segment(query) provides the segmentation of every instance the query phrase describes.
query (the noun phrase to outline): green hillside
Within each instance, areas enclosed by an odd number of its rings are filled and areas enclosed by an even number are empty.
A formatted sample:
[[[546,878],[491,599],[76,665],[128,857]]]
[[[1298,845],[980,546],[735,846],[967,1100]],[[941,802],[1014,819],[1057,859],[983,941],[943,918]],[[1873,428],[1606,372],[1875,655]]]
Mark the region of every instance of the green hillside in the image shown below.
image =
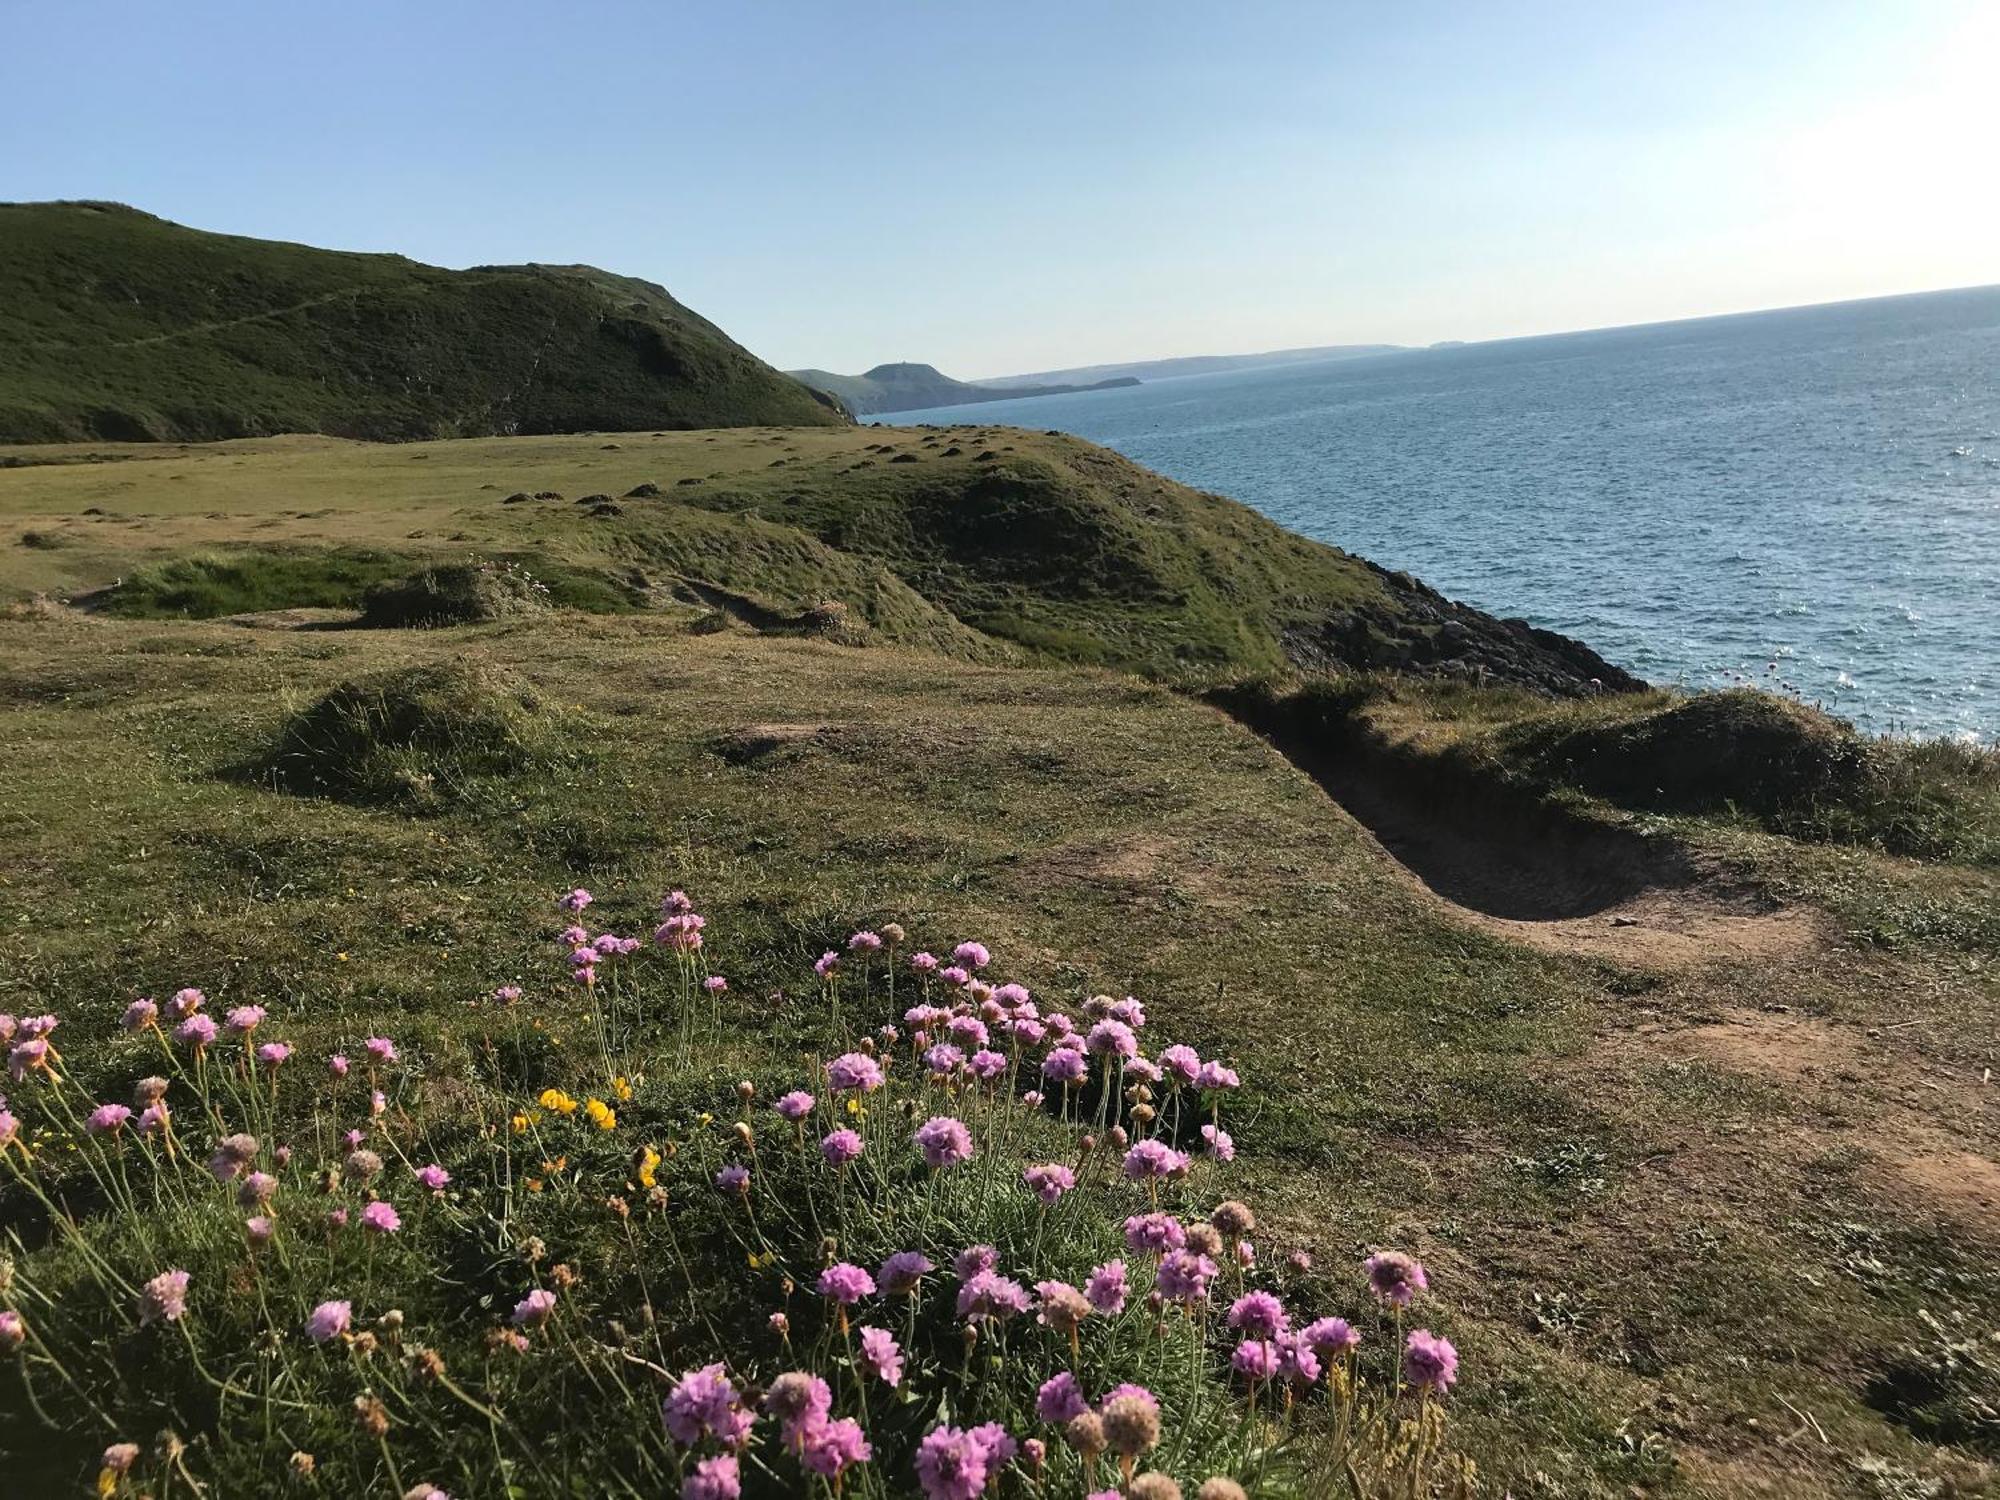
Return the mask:
[[[297,432],[395,440],[513,433],[839,423],[833,405],[760,361],[656,285],[579,266],[484,267],[454,272],[391,255],[348,253],[197,231],[116,204],[0,204],[0,442],[201,440]]]
[[[574,606],[600,610],[677,600],[771,621],[835,602],[879,637],[974,656],[1017,655],[1124,668],[1185,687],[1343,668],[1394,668],[1470,681],[1497,680],[1560,695],[1639,684],[1580,644],[1447,601],[1415,581],[1285,530],[1242,504],[1178,484],[1081,439],[973,424],[935,429],[836,428],[498,439],[381,447],[314,438],[269,439],[189,451],[145,445],[17,450],[0,470],[0,516],[20,528],[0,554],[0,596],[78,595],[119,583],[107,601],[122,613],[210,616],[270,608],[358,606],[368,585],[423,567],[479,556],[523,563]]]

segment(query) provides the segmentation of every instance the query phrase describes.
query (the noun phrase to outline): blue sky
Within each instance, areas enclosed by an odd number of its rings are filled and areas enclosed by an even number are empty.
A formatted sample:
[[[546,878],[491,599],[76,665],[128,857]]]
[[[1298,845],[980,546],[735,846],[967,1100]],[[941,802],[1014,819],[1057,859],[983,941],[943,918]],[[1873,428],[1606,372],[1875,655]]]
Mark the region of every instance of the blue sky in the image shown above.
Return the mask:
[[[712,4],[181,0],[181,4],[0,1],[0,198],[110,197],[204,228],[411,255],[431,262],[585,261],[659,281],[774,363],[850,370],[907,357],[971,377],[1106,360],[1341,342],[1484,338],[2000,280],[2000,213],[1992,151],[2000,136],[2000,7],[1989,0],[1681,0],[1661,5],[1088,0],[905,4],[719,0]]]

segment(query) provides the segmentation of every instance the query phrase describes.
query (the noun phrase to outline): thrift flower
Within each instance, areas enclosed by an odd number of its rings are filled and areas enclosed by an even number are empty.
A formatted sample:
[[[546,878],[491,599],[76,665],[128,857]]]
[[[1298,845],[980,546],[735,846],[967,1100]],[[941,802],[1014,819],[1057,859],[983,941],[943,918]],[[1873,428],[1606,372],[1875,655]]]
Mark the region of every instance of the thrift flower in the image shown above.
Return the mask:
[[[141,1289],[139,1300],[140,1324],[147,1325],[161,1321],[171,1322],[179,1320],[185,1313],[187,1293],[190,1279],[189,1272],[175,1269],[160,1273],[146,1282]]]
[[[883,945],[883,938],[875,932],[863,930],[850,935],[847,945],[851,952],[872,953],[879,950]]]
[[[92,1110],[86,1121],[86,1131],[95,1136],[115,1135],[132,1117],[132,1110],[125,1105],[112,1103],[100,1105]]]
[[[274,1041],[261,1044],[256,1048],[256,1056],[258,1061],[268,1067],[275,1068],[287,1061],[293,1053],[293,1047],[287,1043]]]
[[[984,969],[990,961],[990,954],[985,946],[977,942],[969,941],[958,944],[953,951],[953,957],[959,964],[971,969]]]
[[[225,1024],[230,1035],[247,1036],[266,1018],[265,1008],[254,1005],[245,1005],[233,1008],[226,1013]]]
[[[956,1303],[958,1315],[970,1321],[987,1320],[1005,1320],[1026,1311],[1030,1304],[1029,1293],[1017,1283],[990,1270],[981,1270],[961,1286]]]
[[[135,1032],[157,1025],[158,1005],[150,999],[138,999],[129,1004],[123,1014],[121,1025],[127,1032]]]
[[[730,1448],[740,1448],[747,1439],[753,1420],[719,1362],[684,1374],[670,1392],[662,1407],[663,1419],[672,1439],[689,1446],[708,1436]]]
[[[774,1109],[786,1120],[796,1122],[810,1114],[816,1106],[814,1095],[802,1090],[795,1090],[784,1095],[775,1102]]]
[[[975,1153],[970,1133],[962,1122],[952,1117],[939,1116],[931,1119],[915,1131],[913,1139],[920,1148],[926,1164],[934,1169],[943,1169],[969,1159]]]
[[[1321,1372],[1321,1363],[1316,1351],[1302,1335],[1287,1335],[1276,1340],[1279,1361],[1278,1376],[1296,1386],[1309,1386],[1316,1382]]]
[[[1066,1166],[1056,1163],[1048,1163],[1029,1167],[1022,1173],[1026,1185],[1044,1205],[1052,1206],[1068,1191],[1075,1187],[1074,1173]]]
[[[730,1164],[718,1171],[714,1179],[716,1187],[723,1192],[735,1195],[745,1195],[749,1191],[751,1175],[748,1168],[738,1164]]]
[[[962,1283],[968,1281],[981,1272],[993,1270],[998,1264],[998,1252],[991,1246],[982,1244],[968,1247],[958,1253],[953,1262],[954,1273]]]
[[[873,1295],[877,1289],[874,1279],[864,1268],[841,1261],[821,1271],[816,1287],[820,1293],[843,1306],[851,1306],[865,1296]]]
[[[871,1448],[858,1423],[848,1417],[802,1424],[792,1434],[794,1445],[801,1462],[809,1471],[830,1479],[837,1479],[851,1466],[868,1461],[872,1454]]]
[[[1264,1291],[1252,1291],[1238,1298],[1227,1313],[1227,1325],[1249,1338],[1274,1339],[1288,1331],[1289,1321],[1282,1303],[1275,1295]]]
[[[781,1375],[773,1381],[764,1398],[764,1411],[787,1426],[798,1425],[825,1418],[831,1410],[831,1391],[823,1379],[805,1372],[794,1371]]]
[[[877,1274],[881,1290],[886,1295],[914,1294],[923,1275],[936,1268],[933,1263],[919,1251],[898,1251],[886,1258]]]
[[[1421,1391],[1444,1394],[1457,1381],[1458,1355],[1454,1346],[1447,1340],[1424,1329],[1416,1329],[1407,1336],[1402,1364],[1404,1380]]]
[[[927,1500],[974,1500],[986,1490],[989,1478],[989,1450],[987,1444],[974,1434],[946,1425],[939,1425],[920,1441],[915,1461],[919,1482]]]
[[[850,1129],[843,1128],[830,1133],[821,1140],[820,1147],[821,1153],[828,1164],[836,1168],[842,1168],[858,1158],[863,1152],[864,1147],[861,1135]]]
[[[1232,1137],[1213,1124],[1201,1126],[1201,1135],[1208,1147],[1210,1153],[1216,1160],[1227,1163],[1233,1160],[1236,1155]]]
[[[1371,1288],[1379,1298],[1395,1306],[1406,1308],[1412,1303],[1416,1294],[1427,1290],[1427,1276],[1421,1263],[1413,1257],[1400,1252],[1384,1251],[1371,1255],[1364,1264],[1364,1270]]]
[[[313,1309],[307,1320],[305,1330],[312,1342],[323,1344],[347,1332],[351,1326],[352,1306],[348,1300],[329,1300],[321,1303]]]
[[[1124,1157],[1122,1169],[1127,1178],[1135,1181],[1156,1180],[1185,1174],[1189,1166],[1189,1159],[1182,1153],[1154,1138],[1147,1138],[1133,1144]]]
[[[1074,1374],[1068,1371],[1063,1371],[1043,1382],[1038,1391],[1036,1401],[1037,1418],[1048,1425],[1063,1426],[1074,1418],[1090,1410],[1090,1406]]]
[[[863,1053],[849,1052],[834,1059],[825,1066],[829,1086],[836,1092],[858,1091],[862,1093],[872,1092],[882,1086],[885,1079],[880,1064],[873,1058]]]
[[[699,1461],[682,1483],[681,1500],[740,1500],[741,1492],[739,1461],[735,1455],[726,1453]]]
[[[1124,1309],[1128,1295],[1127,1268],[1123,1260],[1113,1260],[1095,1268],[1087,1279],[1084,1288],[1084,1296],[1099,1313],[1106,1316],[1114,1316]]]
[[[860,1359],[869,1372],[892,1388],[899,1385],[903,1374],[903,1352],[893,1335],[880,1327],[864,1326],[859,1329]]]
[[[1269,1380],[1276,1375],[1279,1365],[1278,1353],[1274,1342],[1265,1339],[1247,1338],[1240,1342],[1231,1357],[1232,1368],[1240,1375],[1254,1382]]]
[[[1338,1317],[1324,1317],[1313,1322],[1301,1330],[1300,1336],[1323,1360],[1343,1357],[1357,1347],[1360,1341],[1360,1334],[1343,1319]]]
[[[1156,1288],[1164,1300],[1191,1306],[1206,1299],[1210,1283],[1218,1272],[1217,1264],[1207,1256],[1185,1250],[1170,1251],[1162,1260],[1156,1275]]]
[[[20,1349],[26,1341],[27,1329],[23,1318],[16,1310],[0,1310],[0,1353],[12,1353]]]
[[[1066,1085],[1080,1084],[1088,1077],[1088,1062],[1082,1053],[1068,1048],[1057,1048],[1045,1056],[1041,1066],[1042,1076],[1051,1082]]]
[[[361,1220],[364,1229],[379,1235],[387,1235],[400,1231],[401,1223],[398,1213],[387,1201],[374,1200],[362,1209]]]
[[[364,1040],[364,1049],[368,1053],[371,1064],[379,1066],[386,1066],[395,1062],[398,1057],[398,1052],[392,1040],[384,1037],[372,1037]]]
[[[1130,1216],[1124,1221],[1124,1233],[1127,1249],[1137,1253],[1155,1253],[1182,1248],[1186,1243],[1186,1233],[1182,1225],[1171,1215],[1159,1212]]]
[[[198,1052],[213,1044],[218,1034],[218,1029],[214,1021],[204,1014],[194,1013],[177,1025],[174,1031],[175,1040]]]
[[[511,1315],[511,1321],[515,1327],[541,1328],[553,1317],[557,1299],[555,1291],[544,1288],[538,1288],[531,1291],[516,1304]]]
[[[433,1163],[418,1169],[415,1175],[421,1186],[435,1194],[441,1194],[451,1179],[450,1173],[440,1165]]]

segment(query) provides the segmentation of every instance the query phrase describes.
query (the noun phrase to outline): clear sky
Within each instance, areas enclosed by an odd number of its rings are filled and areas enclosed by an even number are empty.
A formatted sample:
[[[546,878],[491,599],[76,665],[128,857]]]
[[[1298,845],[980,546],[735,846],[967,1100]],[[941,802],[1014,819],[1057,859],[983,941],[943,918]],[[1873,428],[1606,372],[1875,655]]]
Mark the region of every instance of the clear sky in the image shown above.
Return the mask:
[[[580,260],[658,281],[774,363],[855,371],[887,358],[925,360],[966,378],[1099,361],[1339,342],[1472,339],[2000,281],[2000,4],[1992,0],[1544,0],[1540,3],[1304,0],[713,1],[427,0],[0,0],[0,199],[115,198],[198,227],[409,255],[439,264]]]

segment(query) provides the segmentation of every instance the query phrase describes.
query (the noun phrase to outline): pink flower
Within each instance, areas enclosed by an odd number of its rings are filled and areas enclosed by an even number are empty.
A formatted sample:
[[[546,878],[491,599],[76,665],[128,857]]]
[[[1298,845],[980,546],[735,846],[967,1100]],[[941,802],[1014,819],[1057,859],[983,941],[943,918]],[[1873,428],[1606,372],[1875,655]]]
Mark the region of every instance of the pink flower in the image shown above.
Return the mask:
[[[1113,1260],[1095,1268],[1087,1279],[1084,1288],[1084,1296],[1099,1313],[1109,1317],[1123,1311],[1128,1295],[1127,1268],[1123,1260]]]
[[[1219,1271],[1216,1263],[1207,1256],[1181,1249],[1169,1252],[1162,1259],[1156,1275],[1156,1289],[1165,1301],[1190,1305],[1206,1300],[1210,1283]]]
[[[693,912],[693,902],[682,890],[674,889],[661,901],[661,912],[663,916],[685,915]]]
[[[883,940],[879,934],[865,930],[855,932],[848,940],[847,946],[849,951],[867,954],[877,951],[883,946]]]
[[[515,1305],[511,1315],[511,1322],[517,1327],[541,1328],[553,1317],[557,1300],[555,1292],[545,1288],[533,1289]]]
[[[964,1054],[958,1047],[948,1043],[939,1043],[929,1048],[924,1054],[922,1060],[926,1069],[934,1075],[948,1075],[958,1069],[964,1061]]]
[[[843,1128],[832,1132],[823,1138],[820,1144],[821,1153],[829,1165],[838,1168],[848,1165],[862,1154],[864,1148],[861,1136],[851,1129]]]
[[[802,1464],[810,1471],[828,1478],[837,1478],[850,1466],[865,1462],[872,1456],[872,1450],[858,1423],[852,1419],[842,1418],[797,1425],[790,1437]]]
[[[1309,1386],[1319,1378],[1321,1367],[1317,1353],[1303,1335],[1288,1335],[1278,1339],[1279,1377],[1296,1386]]]
[[[259,1045],[256,1050],[257,1060],[269,1068],[276,1068],[289,1059],[295,1049],[289,1044],[278,1040]]]
[[[711,994],[717,994],[728,990],[728,982],[725,977],[718,975],[710,975],[703,980],[703,989]]]
[[[939,960],[928,951],[920,951],[910,955],[909,964],[912,969],[920,974],[930,974],[936,972],[939,967]]]
[[[1005,1320],[1026,1311],[1030,1305],[1030,1296],[1023,1286],[988,1269],[979,1272],[961,1286],[957,1301],[958,1315],[970,1321],[989,1319]]]
[[[1090,1029],[1086,1039],[1086,1050],[1093,1055],[1109,1058],[1129,1058],[1137,1055],[1137,1040],[1130,1027],[1119,1021],[1107,1018],[1096,1022]]]
[[[914,1132],[913,1139],[920,1148],[926,1164],[934,1169],[943,1169],[969,1160],[975,1152],[970,1134],[963,1122],[951,1117],[940,1116],[932,1118]]]
[[[1231,1307],[1227,1315],[1228,1326],[1251,1338],[1274,1339],[1288,1331],[1289,1320],[1281,1301],[1270,1292],[1252,1291],[1240,1296]]]
[[[1435,1391],[1441,1394],[1449,1390],[1457,1379],[1458,1355],[1454,1346],[1447,1340],[1424,1329],[1415,1329],[1407,1336],[1402,1366],[1405,1380],[1420,1391]]]
[[[851,1306],[866,1296],[873,1295],[877,1289],[874,1279],[864,1268],[841,1261],[821,1271],[817,1284],[819,1293],[844,1306]]]
[[[737,1164],[731,1164],[722,1168],[716,1175],[714,1181],[717,1188],[726,1193],[734,1195],[743,1195],[749,1192],[751,1175],[747,1167]]]
[[[1211,1061],[1202,1064],[1194,1081],[1196,1087],[1204,1091],[1229,1090],[1239,1087],[1240,1081],[1235,1071],[1217,1062]]]
[[[899,1386],[903,1373],[903,1353],[895,1338],[886,1330],[871,1325],[859,1328],[860,1358],[864,1366],[878,1379],[890,1387]]]
[[[979,1244],[962,1249],[954,1258],[953,1267],[954,1273],[962,1283],[970,1280],[981,1272],[995,1269],[998,1262],[998,1251],[990,1245]]]
[[[351,1326],[352,1304],[346,1300],[329,1300],[321,1303],[312,1310],[306,1322],[306,1334],[313,1342],[322,1344],[347,1332]]]
[[[348,1075],[350,1068],[349,1058],[340,1054],[329,1055],[328,1061],[329,1073],[336,1078],[343,1078]]]
[[[226,1028],[231,1035],[245,1036],[254,1031],[266,1017],[265,1008],[254,1005],[244,1005],[233,1008],[227,1012],[225,1020]]]
[[[804,1090],[795,1090],[784,1095],[777,1100],[773,1107],[784,1119],[794,1122],[801,1120],[812,1112],[816,1104],[816,1098]]]
[[[0,1310],[0,1354],[10,1354],[20,1349],[26,1341],[27,1329],[24,1320],[16,1310]]]
[[[177,1020],[182,1019],[200,1010],[205,1003],[206,997],[199,989],[188,987],[177,991],[169,1001],[169,1016]]]
[[[122,1028],[129,1032],[135,1032],[157,1025],[158,1008],[155,1002],[149,999],[137,999],[127,1006],[121,1021]]]
[[[373,1200],[364,1207],[361,1214],[361,1223],[366,1230],[379,1235],[388,1235],[399,1231],[401,1226],[400,1218],[394,1207],[384,1200]]]
[[[268,1203],[275,1194],[278,1185],[275,1177],[265,1172],[252,1172],[243,1177],[238,1188],[238,1200],[240,1205],[246,1208],[254,1208]]]
[[[1208,1146],[1210,1154],[1217,1160],[1223,1162],[1232,1161],[1236,1155],[1232,1137],[1213,1124],[1201,1126],[1201,1136]]]
[[[212,1019],[202,1013],[193,1013],[178,1024],[174,1031],[175,1040],[198,1052],[213,1044],[218,1034],[218,1028]]]
[[[719,1362],[684,1374],[669,1393],[661,1411],[670,1436],[680,1444],[691,1445],[708,1436],[732,1449],[742,1447],[754,1420]]]
[[[967,1063],[968,1070],[981,1081],[990,1082],[1008,1072],[1011,1066],[1009,1060],[1004,1054],[990,1050],[983,1049],[974,1053]]]
[[[1398,1307],[1409,1307],[1416,1294],[1428,1289],[1427,1277],[1421,1262],[1403,1252],[1383,1251],[1372,1255],[1364,1262],[1364,1271],[1372,1289],[1379,1298]]]
[[[814,972],[818,977],[827,978],[836,972],[840,961],[840,955],[835,950],[827,950],[815,961]]]
[[[274,1221],[266,1215],[257,1215],[246,1218],[245,1225],[246,1239],[253,1248],[259,1248],[269,1243],[275,1231]]]
[[[1189,1169],[1189,1158],[1155,1138],[1147,1138],[1133,1144],[1124,1157],[1122,1170],[1127,1178],[1137,1181],[1155,1180],[1182,1175]]]
[[[414,1175],[422,1186],[433,1193],[441,1193],[451,1179],[449,1172],[440,1165],[433,1163],[418,1169]]]
[[[739,1461],[735,1455],[726,1453],[700,1460],[682,1483],[681,1500],[740,1500],[741,1492]]]
[[[857,1091],[868,1094],[881,1087],[884,1081],[883,1069],[876,1060],[864,1053],[850,1052],[837,1057],[825,1065],[829,1086],[836,1092]]]
[[[586,889],[576,888],[559,898],[558,904],[561,908],[574,913],[579,913],[592,904],[595,897]]]
[[[86,1121],[86,1131],[93,1136],[115,1135],[131,1118],[133,1112],[125,1105],[112,1103],[100,1105],[92,1110]]]
[[[161,1321],[171,1322],[179,1320],[185,1313],[190,1276],[187,1271],[175,1269],[160,1273],[146,1282],[140,1291],[139,1314],[142,1326]]]
[[[953,951],[953,957],[959,964],[971,969],[984,969],[990,961],[990,955],[986,947],[978,942],[969,941],[958,944]]]
[[[927,1500],[976,1500],[987,1488],[990,1471],[988,1446],[976,1434],[940,1424],[920,1441],[915,1462],[920,1485]]]
[[[0,1104],[0,1152],[17,1140],[19,1133],[19,1119],[10,1111]]]
[[[1124,1222],[1124,1234],[1127,1248],[1136,1253],[1155,1253],[1182,1248],[1186,1244],[1185,1231],[1178,1221],[1166,1213],[1154,1212],[1128,1217]]]
[[[1240,1342],[1232,1355],[1231,1364],[1237,1373],[1254,1382],[1261,1382],[1272,1378],[1277,1373],[1279,1362],[1276,1346],[1270,1340],[1247,1338]]]
[[[1339,1358],[1356,1348],[1360,1341],[1360,1334],[1343,1319],[1338,1317],[1324,1317],[1306,1326],[1300,1335],[1318,1355],[1324,1358]]]
[[[1082,1052],[1068,1048],[1058,1048],[1046,1054],[1041,1066],[1041,1074],[1049,1081],[1067,1086],[1082,1083],[1088,1075],[1088,1063]]]
[[[384,1066],[394,1063],[398,1057],[398,1052],[392,1040],[384,1037],[371,1037],[364,1040],[364,1047],[372,1065]]]
[[[888,1296],[914,1293],[922,1277],[935,1268],[933,1263],[919,1251],[906,1250],[893,1253],[886,1258],[878,1272],[878,1277],[882,1292]]]
[[[1036,1412],[1040,1421],[1053,1426],[1062,1426],[1091,1408],[1074,1374],[1064,1370],[1041,1384],[1036,1399]]]
[[[1075,1187],[1074,1173],[1067,1167],[1058,1163],[1046,1163],[1028,1167],[1023,1174],[1025,1184],[1044,1205],[1054,1205],[1064,1193]]]

